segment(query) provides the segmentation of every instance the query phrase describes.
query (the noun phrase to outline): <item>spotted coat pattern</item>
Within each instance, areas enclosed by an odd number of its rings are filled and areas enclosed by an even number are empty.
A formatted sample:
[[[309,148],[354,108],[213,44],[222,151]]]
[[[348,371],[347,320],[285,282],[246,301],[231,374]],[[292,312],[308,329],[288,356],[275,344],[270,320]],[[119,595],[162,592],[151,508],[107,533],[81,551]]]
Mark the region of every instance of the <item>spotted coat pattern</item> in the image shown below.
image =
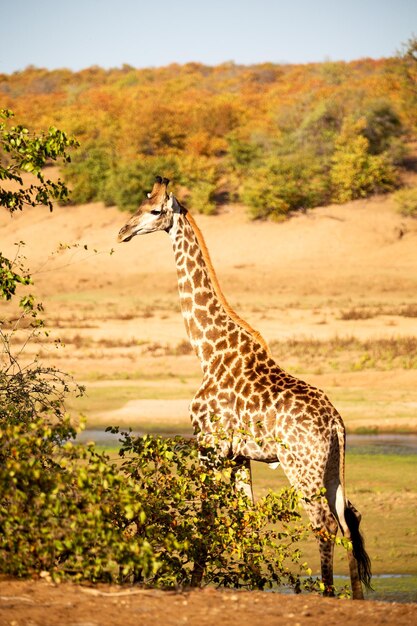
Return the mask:
[[[212,284],[210,273],[194,230],[186,216],[180,216],[173,244],[177,269],[181,307],[188,335],[203,368],[203,381],[190,406],[191,419],[195,430],[202,441],[220,440],[223,454],[270,463],[280,461],[291,483],[310,497],[339,475],[339,440],[344,447],[344,428],[340,416],[323,392],[285,372],[272,358],[266,349],[250,331],[244,328],[227,313]],[[333,473],[329,466],[329,455],[336,465]]]

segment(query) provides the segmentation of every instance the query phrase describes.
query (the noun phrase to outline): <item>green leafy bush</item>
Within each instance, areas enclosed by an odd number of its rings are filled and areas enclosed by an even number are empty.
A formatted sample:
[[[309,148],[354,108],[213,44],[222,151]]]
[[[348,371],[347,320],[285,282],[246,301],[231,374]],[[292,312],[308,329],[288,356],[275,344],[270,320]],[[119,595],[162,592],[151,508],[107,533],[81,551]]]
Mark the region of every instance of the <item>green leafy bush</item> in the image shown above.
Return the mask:
[[[205,449],[202,464],[197,443],[179,438],[169,439],[148,436],[136,438],[123,432],[120,453],[123,459],[122,469],[134,480],[144,495],[142,502],[146,522],[134,519],[134,536],[140,536],[146,528],[147,538],[158,559],[159,567],[151,583],[160,586],[207,584],[230,587],[261,588],[284,584],[297,589],[301,588],[300,573],[306,574],[306,566],[300,564],[299,542],[306,534],[306,527],[300,522],[299,497],[292,489],[284,490],[279,494],[270,494],[254,505],[244,495],[236,493],[232,480],[235,463],[231,460],[220,459],[215,450]],[[305,586],[310,587],[316,584],[309,579]]]
[[[180,182],[183,186],[182,195],[190,210],[208,215],[216,213],[216,193],[220,179],[221,173],[216,162],[211,158],[199,155],[194,157],[184,157],[180,162],[180,168],[179,179],[175,182]]]
[[[132,516],[142,516],[139,490],[132,480],[121,474],[106,455],[97,453],[94,449],[81,447],[66,440],[72,431],[70,423],[49,424],[41,417],[29,423],[9,424],[2,428],[0,439],[0,530],[0,572],[18,576],[27,576],[46,571],[55,579],[62,578],[97,581],[119,581],[121,577],[138,569],[148,575],[156,568],[155,558],[144,536],[127,541],[126,531]]]
[[[235,133],[231,133],[228,137],[228,151],[230,164],[232,169],[245,173],[252,167],[258,163],[261,155],[260,147],[256,143],[242,139]]]
[[[234,485],[235,461],[220,458],[215,450],[205,449],[203,458],[196,442],[178,438],[134,437],[129,433],[121,433],[120,462],[116,462],[90,445],[86,447],[74,442],[77,431],[64,411],[67,394],[84,392],[69,377],[54,368],[44,368],[36,363],[22,369],[11,353],[8,337],[0,330],[4,350],[0,374],[0,573],[27,578],[47,571],[54,580],[63,579],[114,582],[132,582],[162,587],[197,586],[204,584],[255,589],[284,585],[296,590],[321,590],[321,583],[312,579],[310,570],[301,560],[300,542],[309,531],[300,520],[300,496],[291,489],[268,495],[253,505]]]
[[[335,151],[332,157],[332,165],[330,173],[333,192],[333,201],[341,203],[362,197],[366,197],[373,193],[382,193],[394,189],[398,182],[397,173],[387,153],[371,154],[369,141],[363,134],[367,124],[364,119],[356,120],[350,117],[345,120],[340,134],[335,143]]]
[[[9,300],[15,295],[17,285],[26,285],[30,284],[30,278],[22,273],[16,272],[15,264],[11,260],[7,258],[0,252],[0,297]]]
[[[408,188],[397,191],[394,195],[394,199],[397,205],[398,211],[405,217],[417,217],[417,188]]]
[[[207,181],[200,181],[195,183],[190,191],[187,201],[189,205],[194,211],[208,215],[213,215],[216,211],[215,195],[216,189],[216,185]]]
[[[120,454],[124,460],[121,466],[92,446],[84,447],[73,442],[75,431],[69,420],[58,411],[62,398],[56,396],[47,412],[39,415],[38,401],[45,402],[44,392],[38,397],[38,383],[45,390],[51,382],[45,381],[45,371],[35,369],[30,372],[31,381],[22,393],[11,377],[1,377],[1,401],[9,398],[1,415],[3,426],[0,437],[0,572],[22,577],[47,572],[55,579],[63,579],[116,582],[130,581],[165,587],[208,584],[231,587],[263,588],[274,585],[288,585],[296,590],[318,588],[318,583],[309,578],[302,583],[299,575],[310,573],[305,564],[300,563],[299,541],[306,535],[306,527],[300,523],[299,498],[292,489],[269,495],[254,506],[242,495],[237,495],[231,480],[234,466],[233,461],[221,461],[213,451],[205,450],[205,464],[201,464],[197,444],[179,438],[169,439],[148,436],[136,438],[129,433],[122,433]]]
[[[109,176],[114,167],[114,162],[112,152],[107,146],[101,145],[95,142],[91,142],[76,154],[71,163],[66,166],[65,171],[65,177],[71,187],[71,204],[82,204],[94,201],[98,201],[102,199],[107,182]]]
[[[322,100],[316,107],[306,114],[302,122],[299,127],[295,129],[293,137],[297,150],[306,153],[313,153],[317,159],[323,160],[329,157],[334,150],[334,146],[335,140],[341,130],[343,112],[336,102],[331,100]]]
[[[328,196],[327,181],[323,173],[323,164],[307,155],[296,154],[284,156],[275,156],[267,159],[261,167],[252,171],[251,176],[246,179],[241,196],[243,201],[250,207],[250,216],[255,219],[268,217],[277,220],[283,219],[288,215],[289,211],[317,206],[325,201]]]
[[[14,116],[13,111],[6,109],[0,109],[0,181],[14,181],[19,187],[14,190],[4,189],[0,184],[0,205],[6,208],[11,212],[22,209],[26,206],[36,206],[40,204],[46,204],[52,210],[54,200],[64,201],[68,200],[68,190],[65,184],[59,178],[56,183],[44,177],[43,168],[52,161],[57,162],[61,160],[65,163],[70,163],[71,159],[67,149],[78,146],[78,142],[64,132],[54,127],[50,127],[47,133],[37,135],[31,132],[21,124],[12,127],[9,122]],[[35,182],[24,187],[22,176],[23,171],[33,174]]]
[[[9,575],[28,576],[47,570],[53,578],[71,578],[77,580],[117,580],[127,571],[131,572],[140,567],[141,571],[151,574],[156,566],[155,558],[144,536],[127,542],[125,532],[132,516],[142,514],[138,488],[134,481],[120,472],[107,456],[96,451],[73,443],[76,431],[65,412],[65,399],[69,393],[81,394],[84,389],[75,384],[70,377],[54,368],[45,368],[37,363],[21,368],[11,352],[9,335],[0,330],[2,353],[0,376],[0,418],[2,426],[0,433],[0,571]]]
[[[181,178],[181,174],[175,157],[150,157],[148,156],[128,162],[118,162],[109,173],[105,185],[97,199],[101,200],[108,206],[113,205],[117,205],[120,209],[132,212],[136,210],[144,198],[147,191],[151,189],[156,176],[162,171],[165,176],[178,182]]]
[[[400,118],[390,103],[384,100],[377,100],[371,103],[365,112],[365,125],[363,130],[363,134],[367,139],[369,143],[369,152],[372,154],[380,154],[389,150],[393,142],[397,139],[401,137],[404,132]]]

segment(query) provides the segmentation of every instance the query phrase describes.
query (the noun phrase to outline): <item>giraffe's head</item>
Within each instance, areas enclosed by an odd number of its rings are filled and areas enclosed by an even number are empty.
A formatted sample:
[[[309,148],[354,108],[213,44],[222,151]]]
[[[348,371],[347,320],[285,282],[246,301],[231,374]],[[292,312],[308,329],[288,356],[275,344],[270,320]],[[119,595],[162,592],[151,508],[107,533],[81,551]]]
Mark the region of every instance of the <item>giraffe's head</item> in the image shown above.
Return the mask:
[[[151,191],[136,212],[120,230],[118,236],[118,242],[128,242],[136,235],[146,234],[160,230],[164,230],[169,232],[172,227],[175,213],[180,213],[182,208],[178,203],[173,195],[168,195],[167,190],[169,180],[158,176]]]

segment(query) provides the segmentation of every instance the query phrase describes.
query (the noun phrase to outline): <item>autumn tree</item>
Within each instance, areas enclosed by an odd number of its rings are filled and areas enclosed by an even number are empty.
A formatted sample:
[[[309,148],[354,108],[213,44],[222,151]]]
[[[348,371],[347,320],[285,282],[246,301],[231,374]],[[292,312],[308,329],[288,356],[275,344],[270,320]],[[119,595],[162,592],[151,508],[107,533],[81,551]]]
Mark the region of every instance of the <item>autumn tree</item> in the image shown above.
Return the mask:
[[[358,198],[367,196],[372,193],[389,191],[396,187],[397,181],[397,173],[385,152],[371,155],[369,139],[365,136],[366,120],[362,118],[356,120],[352,117],[348,117],[344,122],[341,132],[335,143],[335,151],[332,157],[332,165],[330,174],[333,191],[333,197],[334,201],[343,203]]]
[[[63,164],[63,177],[73,187],[73,202],[102,201],[106,204],[114,203],[125,209],[134,209],[143,192],[136,188],[160,173],[159,166],[179,184],[179,188],[200,211],[214,212],[218,202],[230,199],[251,202],[250,211],[272,217],[278,205],[272,210],[255,206],[257,179],[265,174],[267,185],[273,178],[274,160],[282,162],[282,172],[288,172],[288,185],[275,180],[273,195],[281,188],[279,197],[290,210],[315,206],[329,200],[331,188],[334,198],[359,197],[392,188],[394,166],[405,167],[406,143],[413,140],[417,128],[416,43],[412,39],[403,54],[387,59],[301,65],[262,64],[248,68],[231,63],[210,67],[194,63],[149,69],[138,69],[128,66],[108,71],[95,67],[79,72],[39,70],[33,67],[9,76],[0,74],[0,93],[5,104],[15,109],[33,125],[54,122],[57,126],[62,124],[83,143],[72,164]],[[348,118],[356,123],[360,117],[365,125],[352,133],[357,139],[347,139]],[[352,194],[346,190],[354,177]],[[313,167],[312,185],[308,178]],[[346,164],[347,171],[343,181],[343,168]],[[123,181],[124,194],[118,181]],[[350,162],[357,157],[357,166]]]

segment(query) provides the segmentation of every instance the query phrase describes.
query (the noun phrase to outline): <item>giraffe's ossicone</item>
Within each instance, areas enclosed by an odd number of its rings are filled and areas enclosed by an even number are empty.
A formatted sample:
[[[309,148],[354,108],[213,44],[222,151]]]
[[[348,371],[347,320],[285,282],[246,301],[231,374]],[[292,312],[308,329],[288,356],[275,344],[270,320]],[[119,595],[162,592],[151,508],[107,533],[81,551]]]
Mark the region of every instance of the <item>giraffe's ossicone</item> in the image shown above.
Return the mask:
[[[200,361],[203,373],[202,383],[190,406],[191,421],[202,446],[216,447],[221,455],[235,458],[250,481],[250,460],[273,464],[280,463],[291,484],[305,496],[305,507],[313,528],[317,529],[319,541],[322,579],[327,589],[333,589],[333,542],[328,540],[327,532],[334,535],[339,527],[352,542],[353,550],[348,554],[353,598],[363,598],[362,582],[369,587],[371,577],[370,564],[359,529],[360,515],[346,497],[344,479],[345,455],[345,428],[340,415],[322,391],[288,374],[274,360],[263,338],[229,306],[221,290],[202,235],[191,214],[167,190],[168,180],[158,177],[151,192],[136,212],[119,232],[118,242],[128,242],[136,235],[165,230],[171,237],[177,271],[181,309],[190,341]],[[324,487],[325,498],[315,497]]]

